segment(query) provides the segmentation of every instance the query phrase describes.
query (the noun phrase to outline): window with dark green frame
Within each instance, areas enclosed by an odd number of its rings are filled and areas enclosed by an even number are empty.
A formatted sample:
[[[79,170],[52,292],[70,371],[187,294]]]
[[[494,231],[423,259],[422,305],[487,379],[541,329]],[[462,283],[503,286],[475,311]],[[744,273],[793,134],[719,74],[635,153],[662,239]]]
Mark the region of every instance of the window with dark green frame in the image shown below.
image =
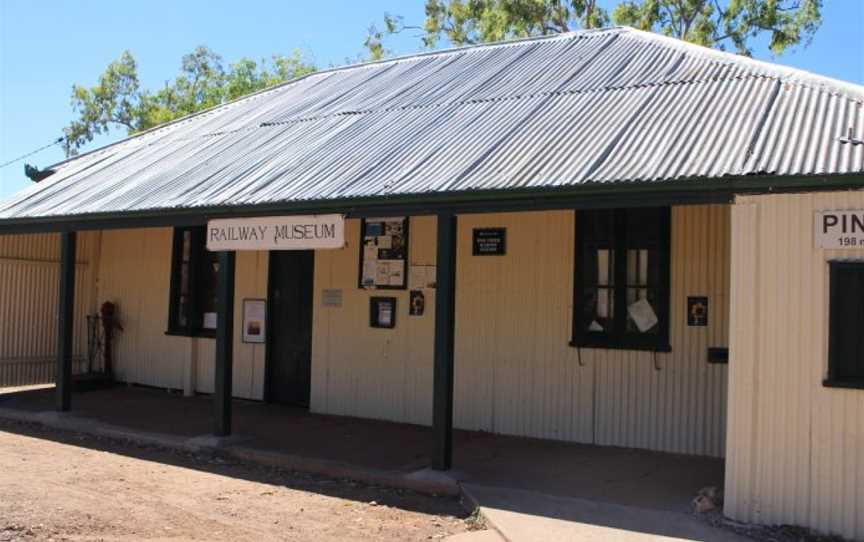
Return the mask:
[[[652,208],[585,210],[576,211],[575,219],[576,227],[572,345],[580,347],[638,349],[661,351],[669,351],[670,208]]]
[[[168,334],[211,337],[215,336],[217,320],[216,313],[216,289],[218,270],[218,253],[206,251],[205,227],[194,227],[174,228],[168,327]]]
[[[842,261],[831,261],[830,266],[828,376],[824,381],[825,386],[833,387],[864,388],[864,317],[864,262]]]

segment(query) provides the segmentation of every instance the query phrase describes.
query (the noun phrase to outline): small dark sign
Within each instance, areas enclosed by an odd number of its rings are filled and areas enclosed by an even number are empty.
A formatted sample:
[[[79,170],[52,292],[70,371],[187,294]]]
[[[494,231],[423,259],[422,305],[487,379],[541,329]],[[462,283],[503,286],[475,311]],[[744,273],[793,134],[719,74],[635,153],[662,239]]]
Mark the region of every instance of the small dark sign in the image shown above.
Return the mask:
[[[414,316],[422,316],[425,311],[425,298],[424,293],[420,290],[410,290],[410,300],[409,315]]]
[[[704,327],[708,325],[708,297],[704,296],[689,296],[687,299],[687,316],[688,326],[699,327]]]
[[[376,328],[394,328],[396,323],[396,297],[372,297],[370,300],[370,326]]]
[[[506,255],[506,228],[479,228],[473,230],[473,256]]]

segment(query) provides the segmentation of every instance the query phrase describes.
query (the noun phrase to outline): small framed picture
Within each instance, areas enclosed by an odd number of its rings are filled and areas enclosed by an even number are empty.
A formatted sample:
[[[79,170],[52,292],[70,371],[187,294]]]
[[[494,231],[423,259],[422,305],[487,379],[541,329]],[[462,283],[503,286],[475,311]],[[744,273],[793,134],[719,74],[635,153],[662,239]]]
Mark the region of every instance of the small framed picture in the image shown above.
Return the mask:
[[[266,340],[266,300],[262,299],[243,299],[243,316],[242,343],[263,344]]]
[[[370,300],[370,326],[374,328],[394,328],[396,324],[396,303],[397,299],[394,297],[372,297]]]

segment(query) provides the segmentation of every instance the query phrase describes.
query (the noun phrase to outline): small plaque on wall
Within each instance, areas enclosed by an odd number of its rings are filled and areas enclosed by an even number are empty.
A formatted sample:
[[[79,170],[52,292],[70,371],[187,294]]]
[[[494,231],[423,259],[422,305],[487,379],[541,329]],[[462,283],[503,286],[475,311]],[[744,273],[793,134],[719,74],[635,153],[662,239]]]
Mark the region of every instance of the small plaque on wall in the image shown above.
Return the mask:
[[[689,296],[687,299],[687,316],[688,326],[695,327],[704,327],[708,325],[708,308],[709,304],[707,296]]]
[[[322,305],[326,307],[342,307],[342,289],[322,289]]]
[[[506,254],[506,228],[475,228],[473,231],[473,256],[493,256]]]

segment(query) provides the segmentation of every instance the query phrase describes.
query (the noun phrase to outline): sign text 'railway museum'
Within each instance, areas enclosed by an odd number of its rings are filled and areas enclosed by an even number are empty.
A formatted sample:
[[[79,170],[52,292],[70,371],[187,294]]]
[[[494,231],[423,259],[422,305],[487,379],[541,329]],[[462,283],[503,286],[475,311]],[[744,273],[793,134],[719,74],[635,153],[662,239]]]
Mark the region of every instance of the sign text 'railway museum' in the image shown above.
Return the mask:
[[[328,215],[315,215],[213,220],[208,223],[206,238],[208,251],[246,250],[291,250],[336,249],[344,247],[344,217],[338,213]]]

